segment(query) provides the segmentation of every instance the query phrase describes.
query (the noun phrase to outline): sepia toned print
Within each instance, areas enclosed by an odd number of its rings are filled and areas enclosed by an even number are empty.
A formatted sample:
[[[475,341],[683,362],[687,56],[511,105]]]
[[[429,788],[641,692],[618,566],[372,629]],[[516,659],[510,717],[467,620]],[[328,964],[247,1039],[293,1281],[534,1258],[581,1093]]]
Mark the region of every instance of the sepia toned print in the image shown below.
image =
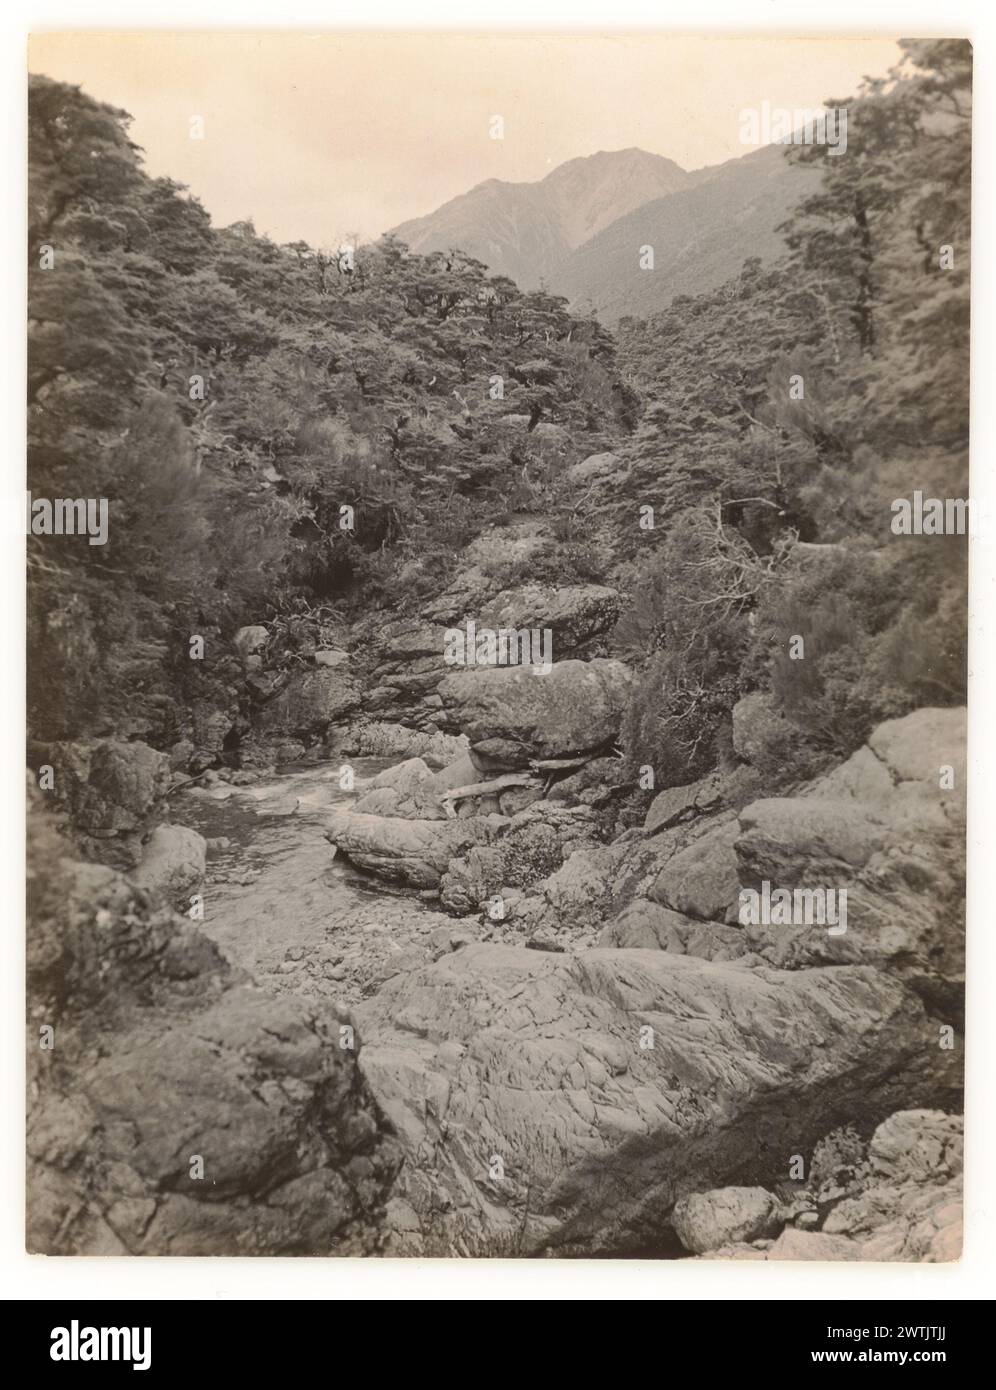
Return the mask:
[[[965,40],[675,38],[667,35],[148,34],[37,35],[30,48],[28,225],[28,1250],[46,1254],[540,1257],[945,1262],[961,1256],[967,611],[972,53]]]

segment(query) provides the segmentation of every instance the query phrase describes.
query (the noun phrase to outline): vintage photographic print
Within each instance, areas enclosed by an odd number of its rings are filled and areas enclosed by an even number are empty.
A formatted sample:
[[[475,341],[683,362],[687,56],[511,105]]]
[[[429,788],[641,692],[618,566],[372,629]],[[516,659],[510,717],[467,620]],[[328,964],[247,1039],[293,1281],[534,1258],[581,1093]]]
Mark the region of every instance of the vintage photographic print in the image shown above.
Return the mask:
[[[35,33],[29,59],[27,584],[28,590],[27,1250],[48,1255],[439,1257],[949,1263],[962,1254],[967,614],[972,46],[962,38],[506,32],[119,32]]]

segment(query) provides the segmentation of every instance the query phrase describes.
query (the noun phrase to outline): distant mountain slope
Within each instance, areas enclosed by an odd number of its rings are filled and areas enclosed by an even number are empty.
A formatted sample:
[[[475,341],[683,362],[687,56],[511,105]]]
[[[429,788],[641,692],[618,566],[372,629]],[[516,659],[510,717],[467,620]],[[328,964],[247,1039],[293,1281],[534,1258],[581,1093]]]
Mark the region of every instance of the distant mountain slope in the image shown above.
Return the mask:
[[[555,290],[558,268],[573,250],[633,209],[694,184],[695,178],[669,159],[633,148],[569,160],[536,183],[514,183],[493,179],[479,185],[427,215],[401,224],[392,231],[418,253],[458,247],[487,264],[493,272],[508,275],[523,289],[535,289],[543,279]]]
[[[769,146],[752,154],[687,176],[689,186],[625,213],[573,251],[556,267],[549,288],[568,297],[575,309],[585,311],[590,304],[603,322],[613,323],[626,314],[645,317],[666,307],[677,294],[707,292],[735,274],[749,255],[772,261],[785,250],[783,239],[775,230],[794,206],[816,189],[822,175],[816,170],[788,164],[785,148]],[[640,269],[640,248],[649,244],[654,249],[654,270]]]

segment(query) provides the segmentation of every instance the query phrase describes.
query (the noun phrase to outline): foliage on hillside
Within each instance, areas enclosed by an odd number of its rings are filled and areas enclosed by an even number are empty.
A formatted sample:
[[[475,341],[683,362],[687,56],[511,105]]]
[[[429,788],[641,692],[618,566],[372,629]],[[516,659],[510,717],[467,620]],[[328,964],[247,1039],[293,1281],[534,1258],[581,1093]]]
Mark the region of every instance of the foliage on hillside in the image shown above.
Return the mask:
[[[520,574],[509,561],[508,584],[614,582],[628,595],[614,644],[641,672],[623,736],[631,763],[654,765],[659,783],[688,781],[729,754],[732,707],[748,691],[767,690],[785,724],[772,743],[772,771],[781,776],[858,745],[876,720],[965,697],[965,540],[893,536],[893,498],[967,496],[971,53],[964,42],[909,42],[902,71],[847,103],[847,155],[793,146],[785,156],[820,169],[823,180],[786,223],[787,257],[771,267],[749,258],[738,276],[711,294],[680,298],[650,321],[623,320],[618,340],[544,291],[526,294],[459,251],[414,256],[397,240],[338,251],[273,243],[245,222],[219,231],[180,185],[145,174],[124,114],[45,77],[31,80],[29,485],[35,496],[109,498],[109,544],[53,536],[30,540],[31,732],[44,739],[116,730],[168,744],[178,705],[225,699],[223,665],[188,660],[189,635],[224,640],[242,621],[413,608],[446,583],[474,535],[524,513],[547,521],[554,544]],[[605,450],[620,456],[614,471],[569,486],[569,465]],[[55,269],[40,269],[42,247],[55,248]],[[802,637],[805,659],[791,660],[789,639]],[[655,528],[640,528],[644,508],[654,508]]]
[[[838,753],[857,747],[875,721],[923,704],[959,702],[965,694],[965,539],[894,537],[891,502],[920,488],[927,497],[967,497],[971,53],[965,42],[906,43],[906,61],[892,83],[872,83],[848,108],[848,154],[835,158],[822,147],[792,147],[786,156],[821,167],[823,183],[786,224],[789,255],[770,270],[749,259],[739,277],[711,294],[681,299],[650,321],[625,320],[620,329],[620,365],[648,402],[639,429],[623,452],[623,469],[602,496],[634,598],[616,633],[621,650],[651,661],[628,723],[627,745],[634,763],[652,762],[667,781],[683,781],[712,765],[728,737],[731,706],[751,688],[771,689],[803,748]],[[640,506],[654,507],[654,530],[639,530]],[[788,655],[792,636],[804,638],[803,660]]]
[[[30,539],[31,724],[43,739],[117,727],[167,738],[170,700],[213,695],[188,651],[189,635],[228,633],[241,622],[315,603],[404,601],[408,590],[395,579],[405,560],[417,555],[437,577],[453,565],[466,540],[510,511],[546,509],[564,466],[615,441],[630,403],[613,370],[613,342],[598,325],[569,317],[563,301],[544,293],[525,294],[459,252],[415,257],[393,239],[351,251],[276,245],[246,223],[215,231],[201,205],[170,179],[150,179],[128,134],[129,117],[69,86],[36,76],[30,86],[29,371],[29,487],[36,498],[107,497],[110,510],[110,541],[99,548],[79,537]],[[54,268],[40,268],[45,246],[55,249]]]

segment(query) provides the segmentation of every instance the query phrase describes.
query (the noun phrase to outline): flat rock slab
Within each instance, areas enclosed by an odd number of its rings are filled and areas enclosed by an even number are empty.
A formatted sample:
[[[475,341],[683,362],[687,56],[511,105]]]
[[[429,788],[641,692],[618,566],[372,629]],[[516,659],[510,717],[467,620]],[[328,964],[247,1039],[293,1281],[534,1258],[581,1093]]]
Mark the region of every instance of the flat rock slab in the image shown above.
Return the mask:
[[[326,838],[355,865],[386,879],[421,888],[435,888],[452,859],[473,846],[490,839],[491,828],[481,818],[463,819],[419,820],[358,813],[348,811],[333,811],[325,827]]]
[[[374,1096],[395,1126],[407,1158],[395,1194],[397,1224],[392,1253],[434,1255],[626,1254],[667,1245],[671,1207],[687,1191],[732,1183],[769,1184],[786,1176],[790,1159],[837,1124],[886,1115],[910,1094],[954,1096],[959,1063],[937,1047],[936,1031],[916,997],[874,968],[857,966],[791,973],[749,969],[651,950],[594,950],[572,955],[474,943],[388,986],[358,1010],[362,1070]]]

